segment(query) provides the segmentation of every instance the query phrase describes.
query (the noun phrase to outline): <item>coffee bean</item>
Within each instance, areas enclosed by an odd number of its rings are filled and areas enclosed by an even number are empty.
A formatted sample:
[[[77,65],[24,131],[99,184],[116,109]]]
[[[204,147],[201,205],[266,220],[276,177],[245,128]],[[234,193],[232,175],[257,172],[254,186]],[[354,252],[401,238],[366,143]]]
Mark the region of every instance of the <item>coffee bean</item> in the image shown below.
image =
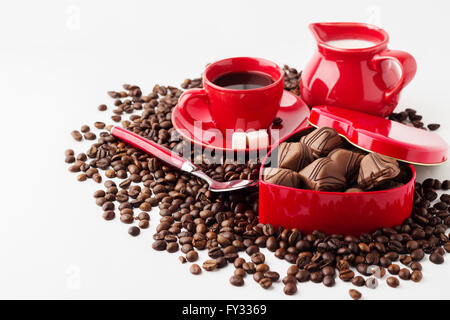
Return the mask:
[[[290,282],[286,284],[283,290],[286,295],[294,295],[297,291],[297,285],[294,283]]]
[[[267,289],[271,287],[272,285],[272,279],[268,278],[264,278],[262,279],[258,282],[263,289]]]
[[[71,132],[71,134],[74,140],[79,141],[81,141],[83,137],[79,131],[75,130]]]
[[[126,224],[130,224],[133,223],[134,220],[132,215],[128,214],[124,214],[120,216],[120,221]]]
[[[105,126],[106,126],[104,122],[100,122],[98,121],[94,123],[94,125],[97,129],[101,129],[100,130],[105,128]]]
[[[282,280],[283,284],[287,284],[287,283],[291,282],[295,284],[297,283],[297,278],[296,280],[295,276],[291,275],[289,275],[285,276]]]
[[[265,259],[265,258],[264,254],[258,252],[253,254],[252,253],[251,258],[252,262],[256,264],[260,264],[264,263]]]
[[[233,275],[230,279],[230,283],[234,286],[243,286],[244,284],[244,280],[243,278],[239,276]],[[210,271],[212,270],[208,270],[206,271]]]
[[[378,286],[378,280],[376,278],[372,277],[371,277],[367,279],[365,283],[366,287],[370,288],[371,289],[376,289]]]
[[[306,282],[310,280],[310,272],[306,270],[300,270],[295,276],[298,281],[301,282]]]
[[[409,267],[413,270],[423,271],[422,270],[422,265],[418,262],[412,262]]]
[[[290,275],[295,276],[298,272],[299,270],[297,266],[295,265],[293,265],[289,267],[287,271],[287,275]],[[334,272],[334,267],[333,270]]]
[[[327,275],[325,276],[324,276],[323,280],[323,284],[328,287],[333,287],[335,285],[335,281],[334,276]]]
[[[115,218],[115,212],[112,210],[106,210],[108,211],[104,211],[103,216],[104,219],[107,220],[107,221],[112,220]]]
[[[429,258],[430,261],[435,264],[442,264],[444,261],[444,257],[438,253],[432,253]]]
[[[141,220],[140,222],[139,220],[138,227],[142,229],[147,229],[149,226],[149,221],[147,220]]]
[[[408,269],[404,268],[403,268],[399,271],[398,276],[403,280],[409,280],[411,276],[410,271]]]
[[[139,235],[140,233],[140,229],[138,227],[134,226],[133,226],[129,228],[128,231],[129,234],[134,237]]]
[[[201,269],[199,265],[197,264],[193,264],[190,266],[190,270],[191,274],[197,275],[201,274]]]
[[[438,129],[439,129],[440,125],[435,123],[431,123],[433,124],[428,124],[427,126],[429,130],[434,131]]]
[[[442,183],[441,189],[446,190],[450,189],[450,180],[444,180]]]
[[[160,251],[164,251],[166,249],[167,245],[166,241],[162,240],[155,240],[157,241],[153,242],[152,247],[154,250]]]
[[[217,264],[216,260],[210,259],[212,260],[208,260],[204,261],[203,265],[203,269],[205,269],[207,271],[212,271],[216,269],[217,265]]]
[[[364,286],[366,281],[364,279],[362,276],[357,276],[352,279],[352,284],[359,287]]]
[[[186,257],[187,261],[192,262],[197,261],[198,259],[198,255],[197,251],[193,250],[189,251],[186,255]]]
[[[107,110],[107,106],[104,104],[102,104],[98,106],[98,110],[101,111],[106,111]]]
[[[347,282],[352,280],[355,274],[354,273],[354,272],[348,269],[344,270],[341,270],[339,273],[339,278],[344,281]]]
[[[349,294],[350,296],[353,300],[357,300],[361,299],[362,295],[360,292],[354,289],[349,289]]]
[[[312,272],[310,275],[310,280],[315,283],[319,283],[322,282],[323,278],[323,276],[321,272]]]
[[[274,282],[275,282],[279,280],[280,276],[278,272],[272,271],[268,271],[264,272],[264,277],[267,278],[271,279],[273,283]]]
[[[400,283],[398,279],[399,278],[393,277],[391,276],[386,279],[386,282],[389,286],[393,288],[397,288],[398,287]]]
[[[421,281],[423,277],[422,272],[418,270],[414,270],[411,274],[410,279],[414,282],[419,282]]]
[[[249,274],[254,274],[256,272],[256,268],[253,262],[245,262],[244,264],[243,262],[242,268]]]
[[[87,140],[95,140],[96,138],[96,137],[95,133],[88,131],[90,132],[86,132],[84,135],[84,138]]]
[[[177,242],[170,242],[168,243],[166,248],[167,252],[172,253],[177,252],[179,248],[179,246]]]
[[[400,268],[399,265],[395,264],[391,264],[388,268],[388,272],[394,275],[396,275],[400,272]]]

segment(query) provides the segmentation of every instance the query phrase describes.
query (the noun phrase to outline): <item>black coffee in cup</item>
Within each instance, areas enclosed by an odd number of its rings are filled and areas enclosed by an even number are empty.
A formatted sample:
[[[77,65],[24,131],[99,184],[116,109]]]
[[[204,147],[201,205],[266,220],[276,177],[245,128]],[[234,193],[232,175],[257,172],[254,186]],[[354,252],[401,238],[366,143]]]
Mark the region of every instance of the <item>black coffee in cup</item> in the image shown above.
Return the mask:
[[[257,72],[234,72],[230,73],[227,73],[219,76],[211,82],[217,85],[224,88],[238,90],[246,90],[259,88],[267,86],[273,83],[273,79],[269,76],[263,73]]]

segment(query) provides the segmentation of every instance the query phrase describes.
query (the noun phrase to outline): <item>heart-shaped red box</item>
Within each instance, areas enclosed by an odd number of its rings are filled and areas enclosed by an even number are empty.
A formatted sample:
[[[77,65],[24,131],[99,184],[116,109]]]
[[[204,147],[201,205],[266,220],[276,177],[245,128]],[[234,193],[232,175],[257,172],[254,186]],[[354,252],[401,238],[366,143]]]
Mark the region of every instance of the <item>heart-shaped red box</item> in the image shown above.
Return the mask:
[[[264,167],[270,165],[271,154],[276,151],[278,145],[274,145],[262,162],[259,179],[259,222],[264,223],[270,223],[276,227],[295,228],[305,232],[310,232],[317,230],[330,234],[358,235],[371,232],[380,227],[390,227],[401,224],[412,212],[416,173],[411,163],[423,165],[436,165],[446,161],[447,157],[448,146],[446,142],[436,134],[375,116],[339,107],[319,106],[312,108],[309,121],[312,126],[297,130],[279,143],[286,141],[297,141],[316,127],[328,126],[333,128],[350,143],[364,150],[382,154],[410,163],[410,180],[401,187],[387,190],[357,193],[330,192],[316,191],[286,187],[265,182],[263,178]]]

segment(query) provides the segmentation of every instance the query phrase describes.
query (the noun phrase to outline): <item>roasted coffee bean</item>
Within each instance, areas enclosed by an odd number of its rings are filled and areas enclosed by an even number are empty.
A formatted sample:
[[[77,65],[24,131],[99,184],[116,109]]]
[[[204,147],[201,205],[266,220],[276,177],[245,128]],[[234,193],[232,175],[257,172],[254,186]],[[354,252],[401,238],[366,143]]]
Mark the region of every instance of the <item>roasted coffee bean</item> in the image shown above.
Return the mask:
[[[263,272],[256,272],[253,274],[253,278],[255,282],[260,283],[258,282],[264,278],[264,276]]]
[[[301,282],[306,282],[310,280],[310,272],[306,270],[300,270],[295,276],[298,281]]]
[[[417,249],[413,251],[412,250],[410,258],[415,261],[420,261],[424,258],[425,254],[423,250],[424,249]]]
[[[139,220],[138,227],[142,229],[147,229],[149,226],[149,221],[147,220],[141,220],[140,222]]]
[[[414,270],[411,274],[410,279],[414,282],[420,282],[422,280],[423,276],[421,271],[419,270]]]
[[[289,267],[287,271],[287,275],[290,275],[295,276],[298,272],[299,270],[297,266],[295,265],[293,265]],[[332,268],[333,270],[334,272],[334,268]]]
[[[430,261],[435,264],[442,264],[444,262],[444,258],[441,254],[434,252],[436,253],[432,253],[429,258]]]
[[[256,265],[256,272],[264,272],[262,273],[269,271],[269,267],[268,265],[263,263],[264,264],[260,264]]]
[[[242,277],[242,278],[246,276],[248,274],[241,268],[237,268],[236,270],[235,268],[234,275],[237,276]]]
[[[278,273],[274,271],[267,271],[264,273],[264,277],[267,278],[271,279],[273,281],[271,282],[275,282],[278,281],[280,277],[279,273]]]
[[[264,254],[263,254],[259,252],[255,253],[254,252],[251,256],[251,261],[256,264],[260,264],[264,263],[265,259],[265,258]]]
[[[217,264],[216,260],[212,259],[204,261],[203,265],[203,269],[205,269],[207,271],[212,271],[216,269],[217,265]]]
[[[193,264],[190,266],[190,270],[191,274],[197,275],[201,274],[201,269],[199,265],[197,264]]]
[[[323,280],[323,284],[328,287],[333,287],[335,285],[335,281],[334,276],[327,275],[325,276],[324,276]]]
[[[428,124],[427,126],[429,130],[434,131],[438,129],[439,129],[440,125],[441,124],[431,123],[433,124]]]
[[[267,289],[271,287],[272,285],[272,281],[273,283],[272,279],[268,278],[264,278],[262,279],[258,282],[259,284],[263,289]]]
[[[422,270],[422,265],[418,262],[412,262],[409,267],[413,270],[423,271]]]
[[[189,251],[186,255],[186,260],[190,262],[193,262],[198,260],[198,255],[197,251],[193,250]]]
[[[153,242],[152,247],[154,250],[160,251],[164,251],[166,249],[167,245],[166,241],[162,240],[155,240],[157,241]]]
[[[315,283],[319,283],[322,282],[323,278],[323,276],[321,272],[312,272],[310,275],[310,280]]]
[[[295,284],[297,283],[297,280],[294,275],[289,275],[285,276],[282,280],[283,284],[287,284],[287,283],[291,282]]]
[[[134,237],[139,235],[140,233],[140,229],[138,227],[134,226],[133,226],[129,228],[128,231],[129,234]]]
[[[232,284],[234,286],[242,286],[244,285],[244,281],[243,277],[235,275],[233,275],[230,279],[230,284]],[[209,271],[211,270],[206,270]]]
[[[403,280],[409,280],[411,276],[410,271],[408,269],[404,268],[403,268],[399,271],[398,276]]]
[[[103,218],[108,221],[111,220],[113,220],[115,217],[115,212],[112,210],[108,210],[103,213]]]
[[[244,264],[243,262],[242,268],[249,274],[254,274],[256,272],[256,268],[253,262],[245,262]]]
[[[352,284],[359,287],[364,286],[366,281],[364,279],[362,276],[357,276],[352,279]]]
[[[393,288],[397,288],[398,287],[400,283],[398,279],[399,278],[393,277],[391,276],[386,279],[386,282],[389,286]]]
[[[396,275],[400,272],[400,266],[396,264],[391,264],[388,268],[388,272],[391,274]]]
[[[79,131],[75,130],[71,132],[71,134],[74,140],[79,141],[81,141],[83,138],[82,134]]]
[[[349,294],[350,296],[353,300],[357,300],[361,299],[362,295],[360,292],[354,289],[349,289]]]
[[[107,110],[107,106],[104,104],[102,104],[98,106],[98,110],[101,111],[106,111]]]
[[[352,280],[355,274],[354,273],[354,272],[348,269],[344,270],[341,270],[339,273],[339,278],[344,281],[347,282]]]
[[[297,285],[294,283],[290,282],[286,284],[283,290],[286,295],[294,295],[297,291]]]
[[[179,248],[179,246],[177,242],[170,242],[168,243],[166,248],[167,252],[172,253],[177,252]]]

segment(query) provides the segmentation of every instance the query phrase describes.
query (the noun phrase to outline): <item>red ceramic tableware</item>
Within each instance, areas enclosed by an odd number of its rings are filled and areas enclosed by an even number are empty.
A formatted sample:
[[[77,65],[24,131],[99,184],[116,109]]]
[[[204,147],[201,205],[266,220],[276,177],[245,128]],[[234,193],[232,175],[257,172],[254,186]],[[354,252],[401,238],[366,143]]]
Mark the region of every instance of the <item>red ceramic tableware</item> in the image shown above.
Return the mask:
[[[217,150],[228,151],[255,151],[258,149],[233,149],[231,133],[227,136],[217,129],[210,112],[207,102],[202,94],[203,89],[191,89],[181,96],[177,105],[172,112],[172,122],[174,127],[181,136],[188,141],[196,145]],[[276,126],[270,125],[268,129],[270,140],[276,142],[280,139],[284,138],[297,129],[308,126],[307,118],[308,118],[310,111],[309,107],[297,96],[287,91],[284,91],[276,116],[282,120],[281,125]]]
[[[204,104],[208,105],[210,115],[215,127],[225,134],[227,130],[252,130],[267,129],[274,119],[280,106],[280,102],[283,95],[284,81],[284,72],[278,65],[266,59],[249,57],[236,57],[222,60],[210,64],[205,70],[203,74],[203,89],[188,90],[179,98],[187,102],[191,99],[202,99]],[[223,75],[231,73],[238,73],[240,72],[249,72],[262,74],[271,78],[273,82],[269,85],[253,89],[239,90],[222,87],[215,84],[214,80]]]
[[[410,165],[411,177],[409,182],[402,186],[394,189],[370,192],[355,193],[329,192],[307,190],[287,187],[268,183],[263,180],[263,167],[271,153],[263,161],[259,178],[259,222],[264,223],[270,223],[276,227],[291,228],[297,228],[303,232],[309,233],[315,230],[319,230],[328,234],[341,234],[358,236],[363,233],[371,232],[380,227],[390,227],[400,224],[411,214],[413,203],[415,176],[415,169]],[[297,139],[311,131],[311,127],[298,130],[291,136]]]
[[[397,106],[401,90],[411,81],[415,74],[417,66],[414,58],[408,52],[387,49],[389,36],[382,28],[362,23],[314,23],[309,26],[317,43],[318,49],[304,69],[300,80],[300,90],[302,98],[310,106],[324,105],[339,106],[383,117],[388,116]],[[372,42],[373,46],[358,48],[343,48],[330,45],[330,41],[343,40],[346,39],[356,39]]]

